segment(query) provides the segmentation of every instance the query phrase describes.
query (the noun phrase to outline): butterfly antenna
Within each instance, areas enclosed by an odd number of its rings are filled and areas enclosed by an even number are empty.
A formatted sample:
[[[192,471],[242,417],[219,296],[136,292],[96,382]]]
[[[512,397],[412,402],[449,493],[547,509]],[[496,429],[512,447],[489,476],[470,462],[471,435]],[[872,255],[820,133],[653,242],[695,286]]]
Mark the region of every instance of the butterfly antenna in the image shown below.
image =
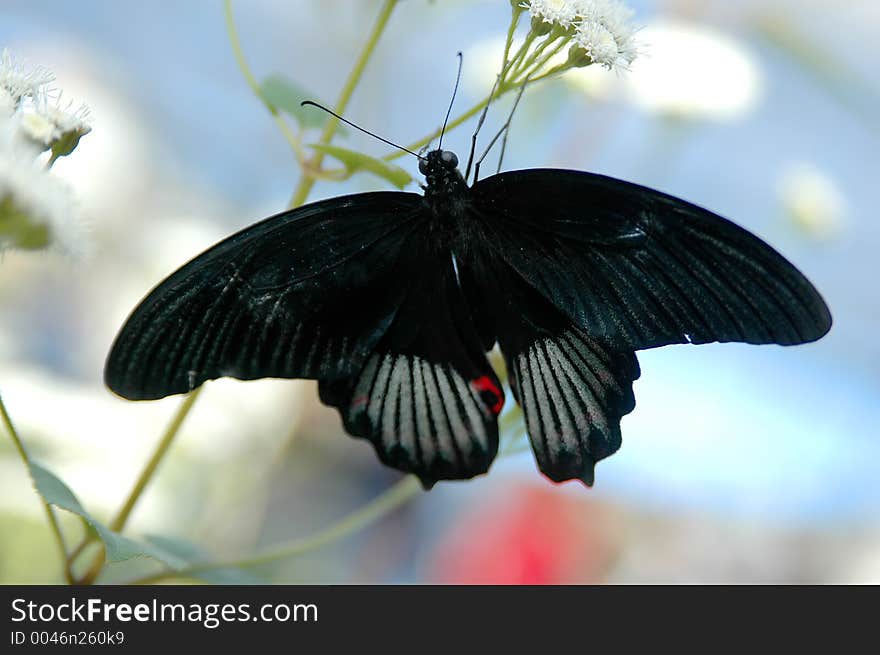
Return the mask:
[[[462,53],[458,51],[457,56],[459,60],[457,74],[453,92],[440,133],[438,144],[438,150],[442,149],[442,143],[446,128],[450,117],[454,102],[459,86],[462,71],[463,57]]]
[[[493,138],[475,165],[474,174],[474,184],[479,178],[479,172],[481,164],[499,138],[503,135],[502,148],[498,167],[499,171],[506,146],[507,136],[513,117],[524,92],[525,88],[528,83],[527,78],[520,88],[510,112],[506,121],[499,131]]]
[[[301,106],[313,106],[333,116],[344,123],[380,141],[414,156],[421,160],[425,160],[425,157],[378,135],[364,128],[359,126],[348,120],[326,107],[316,102],[309,100],[301,102]]]
[[[470,174],[471,168],[473,163],[478,135],[486,119],[490,104],[496,93],[502,76],[499,74],[496,79],[488,98],[485,106],[479,117],[478,122],[472,137],[472,141],[465,173],[464,177],[466,181]]]

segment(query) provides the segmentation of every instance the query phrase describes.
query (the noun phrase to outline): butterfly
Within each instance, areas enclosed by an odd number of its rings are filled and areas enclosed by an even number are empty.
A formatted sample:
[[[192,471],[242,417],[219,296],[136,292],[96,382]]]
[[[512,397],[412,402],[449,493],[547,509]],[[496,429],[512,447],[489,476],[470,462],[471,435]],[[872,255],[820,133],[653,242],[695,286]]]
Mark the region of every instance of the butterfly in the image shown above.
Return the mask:
[[[439,148],[420,158],[424,193],[374,192],[331,198],[277,214],[228,237],[171,274],[143,299],[118,333],[104,368],[107,387],[124,398],[143,401],[187,392],[216,377],[317,379],[320,400],[338,409],[347,433],[370,440],[383,464],[417,475],[427,489],[439,480],[466,479],[487,472],[498,450],[498,417],[506,400],[502,384],[485,355],[497,344],[504,356],[512,398],[520,405],[539,470],[554,482],[579,479],[592,486],[595,464],[621,446],[620,420],[635,408],[632,384],[641,374],[635,351],[671,344],[721,342],[792,345],[816,341],[830,330],[832,316],[817,290],[791,263],[755,235],[706,209],[658,191],[610,177],[572,170],[530,169],[498,173],[468,185],[453,152]]]

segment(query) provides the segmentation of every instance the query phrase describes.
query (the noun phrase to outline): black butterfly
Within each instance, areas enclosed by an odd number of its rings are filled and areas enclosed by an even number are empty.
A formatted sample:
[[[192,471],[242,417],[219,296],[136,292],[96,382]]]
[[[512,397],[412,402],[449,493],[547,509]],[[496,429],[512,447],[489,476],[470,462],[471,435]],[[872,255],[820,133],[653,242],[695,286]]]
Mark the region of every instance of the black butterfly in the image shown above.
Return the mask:
[[[468,185],[452,152],[437,149],[420,160],[425,193],[377,192],[337,197],[278,214],[229,237],[173,273],[141,302],[117,336],[105,367],[106,384],[125,399],[146,400],[191,391],[207,380],[228,376],[246,380],[267,377],[318,379],[321,401],[338,409],[349,434],[370,439],[384,464],[418,475],[427,489],[438,480],[468,478],[487,472],[498,448],[498,415],[504,403],[503,387],[484,354],[497,343],[505,356],[511,389],[522,410],[540,470],[555,482],[578,478],[592,485],[595,463],[621,446],[620,419],[635,408],[632,384],[641,374],[634,351],[675,343],[737,342],[790,345],[818,340],[831,328],[831,314],[817,291],[797,269],[758,237],[705,209],[654,190],[601,175],[566,170],[532,169],[501,173]]]

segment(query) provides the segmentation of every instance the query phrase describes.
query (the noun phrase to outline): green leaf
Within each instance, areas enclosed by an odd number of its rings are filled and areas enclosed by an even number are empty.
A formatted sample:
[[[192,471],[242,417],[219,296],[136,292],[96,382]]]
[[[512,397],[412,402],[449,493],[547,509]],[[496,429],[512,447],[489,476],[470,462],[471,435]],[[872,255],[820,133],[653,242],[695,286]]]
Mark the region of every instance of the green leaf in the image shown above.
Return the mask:
[[[322,128],[328,118],[325,113],[313,107],[301,107],[301,101],[315,99],[316,95],[310,92],[291,80],[280,74],[272,74],[265,78],[260,87],[260,94],[263,100],[273,107],[288,114],[296,120],[303,129]]]
[[[106,559],[113,563],[140,557],[147,557],[153,559],[175,571],[185,569],[198,564],[208,564],[211,558],[197,546],[184,540],[148,534],[143,540],[136,540],[113,531],[92,516],[82,505],[68,486],[54,474],[31,460],[29,469],[36,490],[47,503],[78,515],[82,519],[87,530],[94,532],[105,545]],[[187,574],[213,584],[255,584],[263,581],[247,571],[230,567],[217,567]]]
[[[413,180],[412,176],[405,170],[384,160],[380,159],[355,151],[328,144],[310,144],[312,148],[328,155],[340,161],[350,173],[361,171],[366,171],[385,179],[401,190]]]
[[[47,503],[80,516],[104,543],[107,560],[117,562],[139,557],[150,557],[172,568],[183,568],[187,562],[148,543],[142,543],[112,531],[88,513],[67,485],[58,477],[35,462],[29,462],[29,469],[35,488]]]

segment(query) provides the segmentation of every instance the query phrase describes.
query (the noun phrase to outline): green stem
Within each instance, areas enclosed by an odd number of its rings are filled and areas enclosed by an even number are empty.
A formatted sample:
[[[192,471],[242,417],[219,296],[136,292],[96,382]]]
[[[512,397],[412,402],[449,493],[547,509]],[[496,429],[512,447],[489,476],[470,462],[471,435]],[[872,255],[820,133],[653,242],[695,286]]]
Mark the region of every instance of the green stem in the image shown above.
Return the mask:
[[[490,97],[487,96],[474,105],[464,113],[449,122],[446,127],[447,132],[460,125],[480,112],[484,107],[486,103],[490,101]],[[439,136],[442,130],[442,125],[424,137],[406,146],[409,150],[416,151]],[[390,161],[398,158],[407,153],[401,150],[397,150],[382,157],[383,160]],[[509,87],[501,86],[497,90],[493,97],[498,98],[509,90]]]
[[[529,53],[528,50],[537,37],[536,37],[532,31],[527,36],[524,42],[511,61],[508,72],[513,74],[513,77],[534,58],[534,52]]]
[[[59,548],[63,565],[64,577],[69,584],[73,582],[73,575],[68,560],[66,544],[57,518],[51,506],[40,496],[49,524]],[[30,476],[30,459],[22,441],[16,430],[1,395],[0,397],[0,416],[26,469]]]
[[[566,45],[566,41],[563,39],[546,53],[543,57],[535,57],[534,61],[512,76],[520,84],[523,76],[530,67],[532,71],[525,76],[529,77],[534,73],[542,68],[546,64]],[[570,65],[566,62],[553,68],[558,69]],[[539,79],[541,76],[529,80]]]
[[[67,556],[67,561],[69,566],[73,566],[74,563],[79,556],[96,538],[92,535],[86,535]]]
[[[154,452],[142,471],[124,504],[110,524],[110,529],[119,533],[125,526],[136,504],[180,430],[201,392],[204,387],[199,387],[186,396],[160,440]]]
[[[465,112],[447,123],[446,130],[450,131],[479,113],[489,101],[499,98],[514,87],[505,81],[506,75],[525,54],[535,37],[530,34],[511,59],[507,62],[507,57],[516,27],[517,20],[513,19],[508,31],[508,42],[505,47],[505,62],[502,66],[501,80],[493,95],[488,95],[479,101]],[[424,137],[406,146],[408,150],[416,151],[429,143],[440,135],[443,129],[442,125]],[[391,161],[407,154],[402,150],[396,150],[381,157],[386,161]]]
[[[486,103],[491,100],[488,95],[462,114],[449,122],[446,128],[447,132],[460,125],[483,110]],[[438,128],[424,137],[407,145],[407,149],[416,151],[439,136],[442,128]],[[504,82],[495,92],[491,99],[497,99],[519,86],[522,82]],[[533,85],[536,81],[543,80],[569,68],[567,62],[535,78],[529,79],[529,84]],[[392,161],[406,154],[403,150],[396,150],[381,157],[386,161]]]
[[[529,78],[528,83],[531,85],[537,82],[557,75],[570,69],[571,65],[567,63],[560,64],[541,74],[533,78]]]
[[[479,101],[462,114],[448,122],[446,126],[447,133],[476,115],[483,110],[487,102],[501,97],[516,87],[516,83],[512,83],[506,78],[509,74],[515,76],[512,72],[523,59],[535,37],[530,34],[511,59],[502,66],[501,79],[493,94],[488,95]],[[405,146],[408,150],[415,151],[426,145],[439,136],[443,129],[440,125],[433,132]],[[382,159],[386,161],[392,161],[406,154],[404,150],[396,150],[383,156]],[[516,26],[514,21],[509,29],[508,38],[512,40],[512,36]],[[509,48],[509,44],[505,48],[505,61]]]
[[[498,77],[497,87],[493,96],[491,96],[496,98],[512,88],[510,81],[512,79],[511,72],[521,64],[524,57],[528,54],[528,50],[535,37],[530,33],[512,58],[508,58],[519,16],[515,11],[508,33],[502,64],[501,71]]]
[[[399,0],[385,0],[376,22],[347,80],[340,93],[334,109],[335,113],[342,115],[347,107],[348,103],[379,40],[398,1]],[[291,208],[303,205],[315,182],[315,178],[310,172],[320,170],[325,154],[316,150],[313,156],[303,168],[303,174],[296,188],[289,204]],[[326,124],[318,142],[323,145],[329,144],[339,125],[339,121],[335,118],[331,118]]]
[[[535,37],[531,32],[529,34],[513,56],[507,61],[507,54],[509,54],[509,48],[505,55],[506,65],[503,63],[503,72],[506,73],[513,69],[524,57],[527,53],[529,48],[533,42]],[[508,36],[511,40],[511,44],[516,25],[512,25],[513,30],[509,29]]]
[[[305,153],[301,146],[299,138],[294,134],[276,107],[270,103],[264,98],[259,84],[247,63],[241,45],[233,17],[231,0],[224,0],[224,14],[227,31],[234,57],[249,87],[272,115],[279,129],[300,160],[305,158]]]
[[[506,70],[508,66],[508,58],[520,16],[524,10],[520,7],[515,7],[512,12],[511,21],[508,30],[502,61],[502,70]]]
[[[198,564],[178,570],[165,570],[133,580],[126,584],[150,584],[166,580],[192,577],[204,571],[226,568],[242,568],[260,565],[299,556],[340,540],[376,522],[414,497],[421,491],[421,486],[415,476],[407,476],[365,505],[327,528],[312,535],[283,544],[256,555],[239,559]],[[505,440],[498,452],[498,459],[508,457],[529,449],[530,444],[519,435]],[[506,431],[521,419],[521,411],[512,411],[503,418],[499,427]]]
[[[186,396],[159,441],[152,455],[138,477],[133,487],[119,511],[109,525],[110,529],[116,532],[122,532],[133,510],[172,444],[204,387],[199,387]],[[79,580],[79,584],[89,584],[95,580],[103,568],[106,549],[102,546],[84,575]],[[77,554],[83,550],[89,541],[88,537],[74,550]]]
[[[199,564],[179,570],[168,570],[134,580],[128,584],[148,584],[172,578],[188,577],[203,571],[221,568],[239,568],[255,566],[302,555],[342,539],[374,523],[414,497],[422,490],[416,477],[408,476],[388,489],[373,500],[329,527],[312,535],[282,545],[253,556],[235,560]]]
[[[548,47],[561,38],[557,35],[548,35],[535,49],[528,58],[524,58],[512,75],[514,79],[520,75],[537,61]]]

